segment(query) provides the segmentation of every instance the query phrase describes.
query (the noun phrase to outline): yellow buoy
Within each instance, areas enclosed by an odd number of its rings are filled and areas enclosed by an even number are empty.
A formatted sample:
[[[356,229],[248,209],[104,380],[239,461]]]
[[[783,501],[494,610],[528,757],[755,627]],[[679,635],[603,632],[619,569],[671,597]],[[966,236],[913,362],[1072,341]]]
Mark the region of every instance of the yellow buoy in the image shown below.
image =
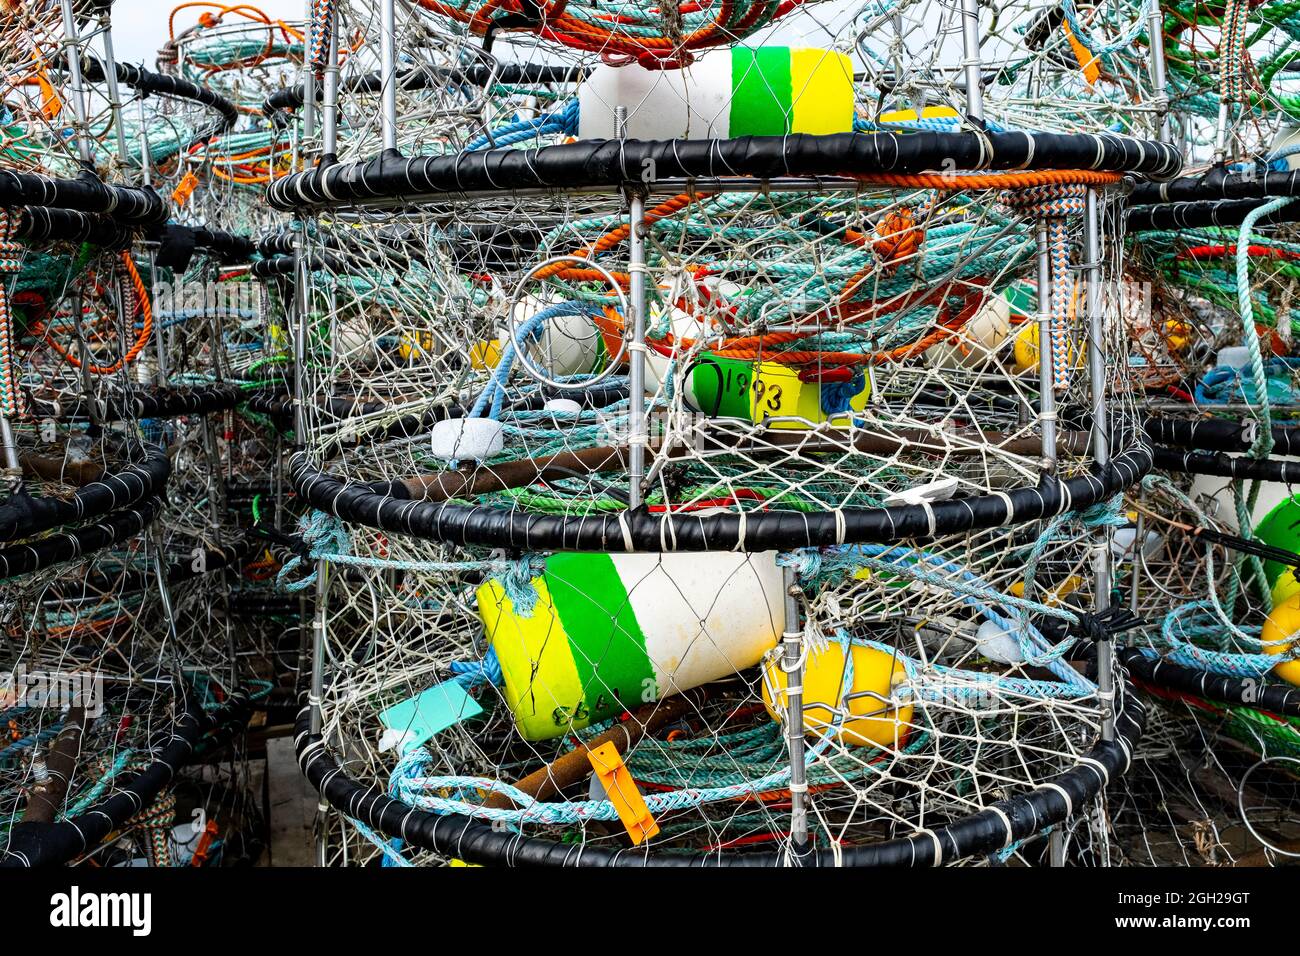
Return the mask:
[[[398,351],[401,358],[407,362],[422,358],[431,357],[433,346],[433,337],[431,333],[425,332],[418,333],[404,333],[399,340]]]
[[[1014,361],[1016,372],[1021,373],[1038,368],[1039,356],[1039,334],[1037,321],[1031,320],[1024,323],[1014,340]],[[1072,343],[1070,351],[1069,364],[1076,370],[1083,368],[1086,357],[1086,343],[1080,342],[1077,347]]]
[[[1296,642],[1286,643],[1272,643],[1286,640],[1300,631],[1300,592],[1291,594],[1285,601],[1275,605],[1274,609],[1264,623],[1261,634],[1261,639],[1265,644],[1265,653],[1279,655],[1291,649]],[[1276,665],[1272,670],[1277,676],[1293,685],[1300,686],[1300,659],[1291,659]]]
[[[847,704],[849,713],[838,731],[837,737],[847,745],[895,747],[908,736],[913,708],[911,704],[892,709],[880,698],[889,699],[895,687],[906,681],[906,673],[901,663],[893,655],[873,647],[850,645],[853,666],[852,687]],[[803,686],[803,724],[808,733],[824,733],[833,727],[838,711],[842,711],[846,661],[843,646],[833,640],[825,649],[809,652],[805,662]],[[783,710],[788,705],[785,696],[787,676],[780,666],[780,648],[769,655],[765,664],[762,692],[765,706],[773,719],[778,719],[771,696],[775,693]]]
[[[471,346],[470,353],[471,368],[478,370],[486,370],[495,368],[500,363],[502,348],[500,340],[483,340]]]

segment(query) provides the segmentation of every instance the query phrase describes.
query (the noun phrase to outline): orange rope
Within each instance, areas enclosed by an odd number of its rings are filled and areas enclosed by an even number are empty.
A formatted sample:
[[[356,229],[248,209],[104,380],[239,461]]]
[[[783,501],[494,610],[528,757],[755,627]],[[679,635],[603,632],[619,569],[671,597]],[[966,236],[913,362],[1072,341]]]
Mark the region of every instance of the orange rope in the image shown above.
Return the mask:
[[[551,264],[532,273],[530,278],[540,280],[555,277],[576,281],[598,281],[604,279],[603,274],[593,269],[584,269],[565,262]],[[708,193],[678,194],[648,211],[642,220],[644,224],[651,224],[684,208],[692,203],[708,197]],[[605,251],[616,246],[627,239],[630,233],[630,225],[624,224],[607,233],[592,243],[575,251],[574,256],[586,258],[593,253]],[[612,276],[622,284],[626,284],[631,280],[627,273],[611,272]]]
[[[818,329],[783,332],[725,339],[710,351],[717,356],[749,361],[766,360],[789,365],[829,364],[834,365],[879,364],[902,361],[920,354],[934,345],[956,336],[985,300],[985,286],[975,280],[966,280],[970,286],[962,295],[962,301],[958,314],[947,320],[936,319],[937,328],[911,344],[880,352],[858,353],[803,351],[771,352],[773,348],[818,335]],[[943,288],[935,290],[916,290],[896,302],[881,306],[861,302],[841,309],[843,316],[849,324],[896,311],[932,304],[944,305],[952,291]],[[648,344],[661,354],[670,355],[678,348],[692,349],[700,340],[670,335],[661,342]],[[596,323],[608,334],[622,335],[624,319],[611,307],[606,307],[603,318]]]
[[[153,327],[153,319],[152,308],[143,281],[133,261],[128,253],[122,252],[121,257],[133,287],[142,319],[142,327],[131,347],[122,358],[110,365],[105,366],[94,364],[87,366],[87,370],[93,374],[100,375],[114,374],[136,359],[149,340]],[[76,368],[82,368],[82,362],[56,341],[45,331],[45,339],[57,352]]]
[[[1121,174],[1086,170],[1040,170],[1023,172],[980,174],[864,174],[853,177],[864,182],[894,187],[945,190],[970,189],[1021,189],[1053,184],[1099,186],[1121,181]],[[861,353],[790,351],[767,356],[772,360],[791,365],[828,363],[837,365],[874,364],[907,360],[958,334],[983,301],[985,286],[973,280],[957,315],[945,321],[936,320],[937,327],[909,345],[879,352]],[[881,219],[871,239],[856,230],[844,229],[844,242],[860,247],[869,244],[885,264],[893,264],[918,252],[924,237],[924,228],[915,223],[913,210],[902,208]],[[841,319],[860,322],[880,313],[928,304],[944,305],[948,295],[942,290],[920,290],[887,309],[849,301],[863,281],[880,266],[873,261],[845,282],[837,303]],[[814,335],[814,331],[776,333],[725,340],[714,351],[716,355],[744,360],[759,360],[767,350]],[[598,271],[556,263],[532,273],[537,280],[556,277],[578,281],[595,281],[604,277]],[[680,194],[647,212],[644,221],[650,223],[680,210],[706,194]],[[574,254],[583,258],[621,243],[629,234],[629,225],[621,225]],[[623,319],[611,308],[605,308],[605,320],[615,334],[623,333]],[[660,345],[669,349],[694,347],[695,340],[667,336]],[[627,273],[611,273],[621,285],[628,282]]]
[[[1066,184],[1092,186],[1113,184],[1122,180],[1122,174],[1087,170],[1037,170],[1037,171],[980,174],[934,173],[910,174],[849,174],[853,178],[872,185],[949,190],[980,189],[1015,189],[1054,184]]]

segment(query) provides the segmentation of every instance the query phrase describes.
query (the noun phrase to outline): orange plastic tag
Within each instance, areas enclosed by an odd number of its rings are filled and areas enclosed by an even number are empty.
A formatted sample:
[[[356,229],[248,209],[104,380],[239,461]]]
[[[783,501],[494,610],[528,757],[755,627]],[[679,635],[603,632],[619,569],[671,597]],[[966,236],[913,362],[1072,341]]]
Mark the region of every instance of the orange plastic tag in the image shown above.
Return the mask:
[[[172,198],[176,204],[182,206],[187,203],[199,183],[198,178],[191,172],[187,172],[174,191]]]
[[[47,81],[43,75],[38,75],[37,80],[38,86],[41,92],[41,112],[43,117],[48,120],[54,120],[59,116],[62,110],[62,102],[51,83]]]
[[[1070,26],[1068,20],[1062,20],[1062,26],[1076,59],[1080,66],[1089,85],[1095,84],[1100,75],[1100,70],[1097,64],[1097,58],[1079,41]]]
[[[657,834],[661,829],[652,816],[642,796],[615,745],[611,742],[586,752],[595,774],[615,808],[635,846]]]

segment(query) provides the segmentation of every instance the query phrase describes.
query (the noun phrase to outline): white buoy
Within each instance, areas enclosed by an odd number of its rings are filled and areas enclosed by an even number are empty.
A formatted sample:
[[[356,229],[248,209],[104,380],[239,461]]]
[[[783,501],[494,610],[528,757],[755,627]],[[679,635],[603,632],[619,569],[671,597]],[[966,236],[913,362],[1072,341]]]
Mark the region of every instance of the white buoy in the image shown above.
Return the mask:
[[[706,552],[652,554],[557,553],[548,558],[544,572],[530,581],[535,603],[525,612],[516,609],[506,582],[493,577],[477,591],[478,610],[503,673],[505,699],[525,740],[545,740],[670,695],[731,675],[758,664],[779,639],[785,625],[782,575],[774,552],[746,554]]]
[[[553,379],[598,371],[603,351],[602,338],[590,315],[578,313],[555,316],[546,321],[544,326],[527,344],[527,356],[531,364]],[[516,305],[514,318],[516,335],[534,315],[559,301],[547,302],[534,295],[529,294],[522,297]],[[502,347],[510,340],[510,328],[498,330],[498,341]],[[521,336],[519,344],[524,344]]]
[[[460,418],[441,421],[435,424],[431,432],[431,451],[434,456],[445,461],[459,460],[480,461],[500,452],[504,446],[504,429],[501,423],[491,419],[477,418]]]
[[[951,499],[959,487],[959,480],[951,477],[936,480],[913,488],[889,494],[884,500],[884,506],[915,505],[944,501]]]
[[[581,404],[571,399],[561,398],[554,398],[547,401],[543,406],[543,410],[555,413],[574,414],[579,414],[582,410]]]
[[[680,70],[648,69],[634,62],[615,67],[600,63],[591,70],[578,90],[578,134],[580,139],[616,139],[619,135],[617,109],[626,108],[625,131],[628,138],[648,140],[685,139],[726,139],[749,135],[824,134],[852,132],[855,118],[853,64],[847,55],[832,50],[767,46],[760,49],[740,45],[696,55],[694,61]]]
[[[1009,664],[1021,663],[1024,659],[1018,640],[1014,634],[994,621],[984,621],[978,629],[975,636],[976,648],[981,655],[996,663]]]
[[[1216,365],[1224,368],[1243,369],[1249,365],[1250,359],[1250,354],[1247,348],[1240,346],[1233,346],[1220,349],[1216,357]]]
[[[349,361],[364,363],[373,360],[375,353],[375,340],[368,323],[363,317],[355,317],[344,321],[336,321],[332,335],[331,350],[336,360],[344,358]]]
[[[1117,561],[1122,562],[1130,561],[1133,557],[1136,534],[1136,528],[1128,527],[1121,527],[1114,531],[1111,541],[1112,553]],[[1153,531],[1147,531],[1144,536],[1142,548],[1142,557],[1147,560],[1152,558],[1159,552],[1162,542],[1161,536]]]
[[[924,353],[928,366],[941,368],[972,368],[984,363],[993,355],[1011,334],[1012,327],[1011,320],[1012,308],[1010,302],[1002,294],[994,294],[987,298],[977,313],[969,319],[959,332],[954,334],[954,339],[934,345]]]

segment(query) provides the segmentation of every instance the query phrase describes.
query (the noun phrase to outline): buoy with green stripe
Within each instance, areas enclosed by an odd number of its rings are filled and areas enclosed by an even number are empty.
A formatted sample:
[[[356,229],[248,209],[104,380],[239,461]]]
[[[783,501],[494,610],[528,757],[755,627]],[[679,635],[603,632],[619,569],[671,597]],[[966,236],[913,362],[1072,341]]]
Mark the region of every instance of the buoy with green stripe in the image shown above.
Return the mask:
[[[1278,503],[1255,525],[1253,537],[1265,544],[1288,551],[1300,553],[1300,496],[1289,496]],[[1300,591],[1300,583],[1294,570],[1277,561],[1265,560],[1263,566],[1267,583],[1272,589],[1273,601],[1276,606]]]
[[[549,739],[757,665],[778,640],[784,627],[782,576],[773,552],[758,553],[624,554],[559,553],[548,558],[544,572],[530,581],[537,598],[530,614],[518,613],[501,579],[488,579],[477,591],[478,610],[488,639],[501,665],[505,698],[523,738],[534,741]]]
[[[710,417],[740,418],[757,423],[769,419],[788,419],[771,423],[774,428],[799,429],[829,421],[846,426],[851,422],[851,412],[863,412],[870,395],[869,379],[863,368],[798,368],[775,362],[738,359],[705,353],[690,366],[684,385],[683,399],[691,408]]]
[[[615,110],[619,105],[627,108],[627,137],[638,139],[722,139],[746,136],[777,136],[791,133],[826,134],[852,132],[855,111],[852,61],[844,54],[819,48],[743,47],[711,51],[681,70],[648,70],[638,64],[596,66],[579,89],[579,139],[616,139]]]

